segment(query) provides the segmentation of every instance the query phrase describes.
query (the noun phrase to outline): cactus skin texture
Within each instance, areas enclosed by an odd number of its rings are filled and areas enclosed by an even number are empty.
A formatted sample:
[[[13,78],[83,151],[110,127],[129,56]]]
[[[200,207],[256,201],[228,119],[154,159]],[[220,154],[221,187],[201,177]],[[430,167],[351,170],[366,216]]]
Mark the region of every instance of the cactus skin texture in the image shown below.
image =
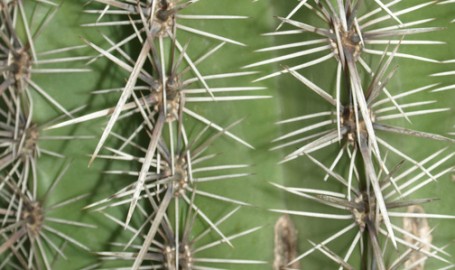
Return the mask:
[[[136,32],[127,16],[112,11],[129,9],[139,28],[149,18],[137,16],[136,1],[114,0],[84,1],[0,0],[0,12],[9,12],[5,7],[20,1],[27,21],[35,31],[44,17],[49,17],[27,57],[35,59],[17,58],[14,63],[30,64],[29,69],[14,69],[18,79],[14,87],[31,90],[21,100],[21,123],[30,118],[30,127],[19,155],[23,162],[36,164],[36,174],[26,171],[30,184],[17,187],[18,175],[8,178],[13,163],[9,163],[0,172],[0,269],[26,269],[27,262],[16,258],[8,240],[17,231],[23,234],[29,223],[28,238],[34,238],[46,223],[75,240],[65,242],[63,237],[49,236],[56,247],[51,247],[43,237],[35,258],[42,258],[41,248],[49,261],[34,259],[29,269],[131,269],[161,265],[166,269],[196,269],[200,266],[222,269],[283,269],[287,261],[291,269],[425,269],[450,269],[454,264],[454,164],[455,115],[454,111],[455,1],[367,1],[325,0],[315,1],[241,0],[157,1],[156,6],[142,0],[142,10],[156,8],[157,14],[152,27],[154,35],[163,39],[157,53],[145,61],[143,71],[155,74],[157,69],[148,61],[156,56],[165,63],[178,63],[180,52],[172,58],[172,42],[167,33],[173,31],[172,13],[187,15],[233,15],[209,19],[177,18],[177,38],[180,48],[194,61],[213,49],[213,54],[196,66],[202,77],[211,74],[235,74],[202,82],[183,56],[179,68],[191,70],[184,77],[167,81],[166,88],[180,90],[185,79],[196,78],[190,88],[198,93],[193,95],[168,93],[165,118],[156,152],[161,151],[162,165],[158,171],[154,154],[149,169],[142,166],[154,129],[142,130],[128,145],[125,141],[145,119],[139,113],[117,122],[104,143],[96,159],[87,166],[122,92],[93,93],[99,90],[125,87],[132,73],[101,52]],[[18,113],[1,100],[2,137],[2,159],[16,157],[17,146],[3,129],[14,127],[16,121],[7,121]],[[135,192],[141,169],[149,175],[156,173],[160,186],[141,191],[137,204],[129,202],[110,207],[126,197],[118,196],[126,186],[130,197]],[[137,62],[144,45],[136,38],[121,46],[125,56],[115,50],[111,53],[132,67]],[[325,22],[308,6],[325,9],[323,16],[340,17],[339,3],[358,12],[348,12],[349,31],[339,31],[339,40],[333,32],[344,20]],[[332,132],[333,140],[342,132],[343,139],[321,149],[312,149],[314,142],[326,133],[289,146],[282,145],[322,131]],[[29,207],[20,215],[8,208],[10,201],[20,206],[20,196],[40,199],[44,207],[38,211]],[[358,24],[386,15],[385,21],[359,31],[353,19],[375,10],[379,11]],[[359,36],[369,31],[400,24],[393,37]],[[104,117],[56,128],[58,124],[96,112],[105,112]],[[198,121],[191,113],[178,115],[182,105],[219,126],[218,130]],[[159,121],[164,97],[158,94],[152,97],[162,102],[146,108],[157,113],[150,118],[154,125]],[[380,94],[371,102],[385,101],[374,108],[361,102],[372,88]],[[96,26],[99,11],[110,4],[99,22],[124,20],[121,26]],[[0,50],[0,87],[11,75],[3,70],[8,61]],[[21,40],[28,40],[19,8],[16,33]],[[188,160],[202,156],[208,159],[193,165],[195,181],[190,181]],[[21,78],[29,78],[56,101],[51,102]],[[73,202],[52,211],[46,221],[46,208],[69,199],[76,198]],[[125,103],[148,105],[148,96],[137,90],[138,104],[131,98]],[[334,53],[316,65],[301,69],[292,68]],[[28,220],[20,228],[7,232],[1,231],[18,220]],[[151,245],[143,246],[153,224],[157,229]],[[286,123],[288,119],[316,113],[322,116]],[[51,74],[28,73],[51,66],[57,70]],[[211,38],[189,31],[188,27],[218,35]],[[73,48],[51,56],[39,53],[74,46]],[[60,158],[36,152],[37,147],[64,156]],[[273,33],[304,28],[294,35],[277,35]],[[242,92],[216,92],[229,87],[244,88]],[[68,59],[48,65],[39,62],[56,58]],[[275,47],[301,42],[309,44],[281,49]],[[31,243],[26,240],[21,254],[29,254]],[[171,124],[176,138],[171,146],[169,137]],[[155,81],[144,81],[140,84],[153,88]],[[65,220],[74,224],[52,223],[52,219]],[[2,18],[0,32],[9,34]],[[342,147],[345,153],[332,169]],[[285,135],[304,128],[310,130],[294,135]],[[420,249],[421,254],[406,247],[406,243]],[[321,52],[304,52],[325,45]],[[391,102],[387,97],[407,93]],[[397,192],[391,179],[396,179],[401,193]],[[185,135],[178,133],[181,122],[185,127]],[[137,261],[137,252],[144,251],[145,257]],[[21,187],[29,190],[31,194],[21,195]],[[30,214],[39,216],[38,221],[30,221]],[[318,245],[335,234],[333,241]],[[205,84],[213,90],[214,102]],[[403,153],[399,155],[384,143]],[[426,242],[418,245],[417,236]],[[58,248],[67,258],[55,253]],[[366,65],[377,77],[369,74]],[[281,57],[293,53],[299,56]],[[392,245],[397,241],[398,251]]]

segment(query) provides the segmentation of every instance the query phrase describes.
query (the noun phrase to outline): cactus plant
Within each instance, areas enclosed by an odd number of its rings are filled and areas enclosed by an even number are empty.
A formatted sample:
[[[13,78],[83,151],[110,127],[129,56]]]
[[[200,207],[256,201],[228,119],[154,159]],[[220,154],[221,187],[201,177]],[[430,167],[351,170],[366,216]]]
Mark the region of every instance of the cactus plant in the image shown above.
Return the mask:
[[[0,259],[0,269],[224,269],[447,269],[453,267],[453,200],[451,195],[453,162],[453,40],[453,1],[230,1],[156,1],[98,0],[90,1],[0,0],[0,45],[2,146],[0,196]],[[37,198],[46,198],[42,205],[63,206],[54,214],[29,208]],[[52,222],[55,234],[43,236],[39,229]],[[39,226],[30,221],[38,211]],[[61,165],[68,169],[64,175],[57,170]],[[320,217],[338,220],[330,223]]]

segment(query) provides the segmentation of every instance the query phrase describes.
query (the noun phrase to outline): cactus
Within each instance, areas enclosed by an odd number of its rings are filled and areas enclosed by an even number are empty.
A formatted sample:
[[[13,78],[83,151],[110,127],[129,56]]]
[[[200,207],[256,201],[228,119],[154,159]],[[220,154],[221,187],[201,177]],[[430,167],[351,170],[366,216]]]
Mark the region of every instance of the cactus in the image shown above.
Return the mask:
[[[453,267],[453,200],[449,190],[453,189],[453,40],[453,1],[312,1],[208,1],[150,1],[96,0],[92,1],[0,0],[0,44],[2,148],[0,184],[0,269],[412,269],[448,269]]]

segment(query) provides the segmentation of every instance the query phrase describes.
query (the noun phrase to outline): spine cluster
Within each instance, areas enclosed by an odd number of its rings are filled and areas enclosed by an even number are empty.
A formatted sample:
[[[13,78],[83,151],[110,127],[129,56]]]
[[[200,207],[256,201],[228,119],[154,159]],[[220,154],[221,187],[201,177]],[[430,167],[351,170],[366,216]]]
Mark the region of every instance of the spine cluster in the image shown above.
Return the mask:
[[[62,241],[70,243],[80,249],[89,250],[86,246],[62,231],[60,226],[78,228],[82,227],[93,228],[94,226],[64,218],[59,218],[54,212],[85,197],[84,195],[58,202],[52,201],[53,194],[68,168],[69,164],[64,165],[56,177],[52,179],[47,179],[51,175],[58,172],[50,172],[43,178],[38,165],[41,154],[56,158],[64,158],[62,154],[39,146],[44,141],[83,139],[83,137],[52,135],[43,130],[50,124],[34,122],[36,96],[42,97],[50,109],[58,111],[63,115],[54,120],[59,120],[70,117],[72,112],[68,111],[35,81],[35,76],[49,76],[53,73],[84,72],[86,69],[70,69],[58,67],[58,63],[80,61],[81,57],[69,58],[59,57],[59,53],[73,51],[79,47],[63,48],[42,52],[35,45],[40,35],[60,7],[51,1],[32,1],[26,4],[21,1],[11,1],[1,0],[0,5],[0,104],[0,139],[1,143],[0,172],[0,230],[1,234],[0,247],[0,269],[52,269],[53,254],[65,257],[64,249],[59,246]],[[34,18],[37,25],[30,24],[30,18]],[[44,183],[50,183],[43,192]],[[39,12],[45,16],[40,17]]]
[[[228,33],[243,22],[261,19],[262,13],[253,18],[230,13],[229,5],[223,4],[209,13],[198,12],[198,8],[211,0],[92,0],[80,5],[83,31],[96,33],[96,38],[81,35],[82,45],[41,51],[40,38],[68,1],[46,0],[0,0],[0,269],[68,269],[84,264],[84,269],[133,269],[198,270],[225,269],[316,269],[309,258],[320,253],[316,260],[323,268],[375,270],[416,269],[454,269],[449,248],[441,244],[435,221],[455,219],[450,213],[425,211],[425,205],[437,199],[420,196],[453,173],[453,132],[446,134],[424,130],[414,119],[418,116],[438,117],[452,109],[437,105],[438,93],[455,89],[454,84],[424,83],[415,88],[407,85],[408,79],[396,84],[397,77],[412,65],[445,66],[455,62],[451,59],[439,59],[414,48],[442,48],[446,43],[430,38],[445,29],[444,21],[423,16],[442,6],[453,8],[455,1],[351,0],[297,0],[286,16],[279,17],[276,30],[263,35],[273,38],[276,44],[255,51],[261,60],[232,70],[223,60],[252,53],[244,43]],[[293,80],[318,111],[278,121],[284,133],[273,140],[264,162],[285,153],[275,170],[296,165],[301,178],[297,186],[289,186],[284,179],[261,179],[261,183],[273,182],[269,197],[282,193],[301,208],[252,205],[253,198],[266,190],[247,190],[242,182],[251,179],[253,166],[236,152],[241,146],[253,153],[259,141],[249,142],[239,135],[239,126],[247,126],[244,130],[265,138],[269,136],[253,129],[272,122],[245,124],[225,113],[272,97],[262,93],[265,88],[253,83],[261,81],[278,87],[275,98],[279,100]],[[49,172],[39,166],[42,154],[65,161],[66,154],[44,146],[61,141],[76,144],[94,137],[96,142],[87,161],[88,165],[106,164],[95,190],[58,202],[56,198],[72,162],[61,163],[59,171]],[[41,80],[55,80],[60,73],[104,73],[100,88],[91,89],[93,103],[77,105],[74,110],[67,110],[64,102],[40,85]],[[68,211],[73,203],[85,204],[84,210],[101,228],[114,231],[106,243],[101,243],[96,226],[75,220],[76,213]],[[282,214],[271,224],[239,226],[243,210],[275,217],[270,212]],[[327,236],[322,231],[303,239],[307,218],[319,219],[339,229]],[[238,238],[260,234],[267,239],[249,243],[248,254],[240,258],[225,252],[234,248]],[[88,132],[90,123],[102,132],[95,136],[54,135],[78,125]],[[407,146],[413,140],[423,143],[427,156],[418,159]],[[36,120],[42,107],[61,116],[46,122]],[[265,1],[235,1],[231,4],[260,9]],[[452,70],[427,75],[436,79],[454,75]],[[73,249],[89,259],[80,264],[73,259]],[[239,196],[222,188],[225,183],[235,183]],[[229,153],[218,153],[219,142],[229,145]],[[87,232],[92,243],[77,238]],[[322,179],[307,179],[318,170]],[[270,0],[272,6],[291,5]],[[97,191],[110,187],[109,196]],[[308,100],[293,99],[302,107]],[[269,73],[253,71],[268,67]],[[98,98],[106,101],[101,109]],[[109,72],[100,71],[104,64]],[[228,163],[223,155],[232,157]],[[257,164],[259,170],[267,165]]]
[[[259,51],[304,48],[298,51],[255,63],[246,67],[252,67],[295,59],[305,59],[301,64],[288,65],[281,71],[264,76],[259,81],[288,73],[302,84],[302,88],[308,89],[325,101],[332,109],[280,121],[283,125],[313,121],[274,140],[278,144],[275,149],[294,149],[282,159],[283,163],[306,156],[306,162],[312,162],[326,173],[324,180],[329,179],[326,189],[312,189],[304,186],[291,187],[275,184],[279,189],[339,210],[339,215],[321,212],[272,209],[272,211],[294,215],[336,220],[349,224],[318,244],[310,241],[312,247],[281,266],[286,268],[318,250],[342,269],[365,269],[423,269],[428,257],[453,267],[444,248],[431,245],[432,234],[427,219],[454,219],[452,215],[426,214],[420,205],[435,200],[431,198],[412,198],[416,192],[450,172],[452,168],[443,168],[455,154],[444,149],[436,150],[423,160],[416,160],[398,146],[388,142],[389,134],[454,143],[453,138],[392,124],[391,119],[403,119],[409,122],[411,117],[442,112],[451,108],[429,108],[433,101],[410,102],[405,99],[423,92],[437,92],[451,87],[440,88],[438,84],[425,85],[416,89],[407,89],[405,84],[398,89],[389,85],[398,69],[393,63],[398,59],[410,59],[419,64],[428,63],[441,64],[451,62],[446,60],[439,60],[400,51],[407,46],[440,46],[441,41],[408,39],[407,37],[444,30],[440,27],[428,27],[424,25],[432,19],[421,18],[411,21],[400,21],[401,16],[434,6],[436,2],[413,3],[406,7],[402,1],[394,1],[384,4],[377,0],[375,4],[348,0],[344,1],[302,1],[285,17],[279,17],[281,23],[273,36],[296,35],[315,38],[304,41],[266,48]],[[331,77],[328,73],[314,79],[307,79],[303,71],[324,62],[330,62],[336,64],[336,72]],[[330,246],[344,235],[353,231],[355,236],[340,255],[333,251]],[[333,161],[319,160],[314,157],[319,150],[330,148],[335,153]],[[321,77],[336,83],[326,90],[319,86]],[[360,252],[360,264],[351,259],[356,251]],[[404,229],[395,219],[404,218]]]
[[[120,94],[115,106],[80,116],[53,125],[48,129],[55,129],[104,117],[109,119],[90,160],[90,164],[97,158],[126,162],[129,170],[122,169],[112,170],[107,173],[123,175],[126,180],[133,176],[134,181],[126,185],[108,198],[94,202],[87,207],[101,212],[113,221],[126,229],[125,234],[132,233],[126,242],[115,242],[115,246],[121,246],[123,251],[103,251],[98,254],[109,263],[101,263],[102,267],[117,267],[116,262],[129,269],[143,269],[148,267],[166,269],[204,269],[212,264],[263,264],[263,261],[216,258],[202,258],[199,252],[223,244],[232,245],[231,240],[257,231],[258,227],[239,232],[233,235],[225,235],[218,226],[236,212],[238,208],[216,221],[205,212],[203,205],[198,205],[199,196],[220,203],[220,210],[225,203],[246,207],[248,203],[203,190],[204,183],[241,178],[250,175],[245,171],[250,165],[241,163],[221,164],[216,162],[217,155],[209,150],[214,141],[222,136],[249,148],[254,147],[230,131],[241,119],[227,125],[216,123],[208,117],[193,109],[191,104],[218,103],[261,99],[269,97],[250,93],[264,89],[259,87],[226,84],[226,79],[233,80],[256,73],[251,71],[204,74],[200,71],[200,66],[215,61],[216,54],[220,54],[224,46],[245,46],[241,42],[191,26],[187,23],[193,21],[213,22],[246,19],[242,16],[186,14],[186,10],[199,1],[177,1],[171,0],[149,1],[104,1],[98,0],[88,6],[85,12],[96,16],[96,22],[84,24],[85,27],[106,28],[124,31],[125,35],[118,40],[105,34],[101,34],[108,48],[103,48],[87,39],[86,44],[98,53],[89,63],[105,58],[126,74],[126,83],[118,88],[97,90],[98,94]],[[202,55],[191,55],[193,43],[191,39],[205,39]],[[195,237],[192,224],[201,219],[210,229]],[[211,231],[220,239],[202,245],[200,240]],[[125,220],[109,213],[115,208],[126,212]]]

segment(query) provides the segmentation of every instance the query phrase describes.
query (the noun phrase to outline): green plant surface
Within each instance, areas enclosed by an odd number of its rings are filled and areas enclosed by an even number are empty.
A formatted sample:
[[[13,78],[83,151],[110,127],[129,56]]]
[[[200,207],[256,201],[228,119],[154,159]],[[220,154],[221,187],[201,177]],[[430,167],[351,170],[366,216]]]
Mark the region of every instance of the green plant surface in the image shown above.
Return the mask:
[[[274,145],[270,142],[288,129],[274,124],[280,120],[330,108],[305,86],[287,74],[274,79],[251,83],[255,78],[283,68],[279,64],[252,68],[260,73],[236,80],[226,80],[223,85],[250,85],[267,87],[260,94],[273,96],[262,100],[190,105],[192,109],[204,115],[209,115],[214,122],[225,126],[239,119],[244,120],[232,129],[234,133],[253,145],[255,149],[248,149],[226,137],[219,138],[209,152],[219,154],[216,163],[251,163],[251,175],[230,181],[222,181],[203,186],[204,190],[250,203],[253,207],[244,207],[221,228],[227,235],[258,226],[263,226],[261,230],[233,241],[234,248],[224,245],[204,252],[204,256],[268,261],[267,265],[241,267],[218,265],[230,269],[272,269],[274,243],[274,224],[280,215],[266,209],[302,209],[324,212],[327,208],[310,201],[289,195],[272,186],[269,182],[291,186],[303,186],[307,188],[328,188],[343,191],[330,180],[323,182],[325,173],[305,157],[281,165],[277,164],[288,152],[268,150]],[[68,259],[56,258],[52,269],[79,269],[92,265],[98,260],[94,253],[110,249],[110,243],[122,237],[125,230],[97,212],[82,209],[88,204],[110,195],[135,178],[103,174],[107,170],[123,168],[141,169],[137,166],[97,159],[91,167],[87,166],[107,119],[100,119],[67,128],[43,131],[43,134],[62,135],[91,135],[91,139],[66,141],[57,143],[43,142],[42,147],[63,154],[72,162],[62,182],[52,195],[51,203],[82,194],[88,194],[88,198],[58,212],[59,216],[96,225],[96,229],[60,227],[62,231],[71,235],[90,248],[92,253],[67,245],[63,245]],[[260,36],[264,33],[273,31],[279,21],[273,16],[285,16],[298,1],[203,0],[184,11],[190,14],[231,14],[249,16],[245,20],[217,23],[199,21],[194,23],[197,27],[235,39],[249,45],[245,47],[227,45],[211,59],[200,66],[201,74],[240,71],[242,66],[273,57],[275,53],[258,53],[253,50],[283,43],[285,39]],[[69,74],[35,75],[35,81],[67,109],[85,106],[79,115],[115,105],[118,95],[91,95],[90,91],[123,86],[129,76],[106,59],[102,58],[88,66],[89,72]],[[85,39],[105,49],[108,45],[100,33],[116,39],[126,35],[125,28],[93,28],[80,26],[95,21],[97,16],[83,13],[85,1],[68,0],[63,2],[60,9],[37,41],[36,46],[39,51],[84,44]],[[448,22],[453,19],[455,4],[426,9],[412,14],[413,18],[432,17],[436,18],[430,25],[447,27],[441,31],[427,34],[426,38],[446,41],[447,45],[406,47],[407,52],[444,60],[455,56],[455,25]],[[429,74],[455,69],[453,64],[428,64],[410,60],[394,59],[399,68],[388,87],[394,93],[438,82],[443,86],[453,84],[453,76],[430,78]],[[455,95],[453,90],[437,93],[422,93],[413,97],[417,100],[436,100],[438,107],[453,109],[437,114],[412,117],[412,127],[438,134],[444,134],[455,131],[453,105]],[[441,199],[425,206],[426,213],[454,214],[453,175],[447,174],[416,194],[415,198],[428,197]],[[292,217],[298,231],[299,253],[311,248],[307,239],[317,243],[346,225],[314,218]],[[417,160],[422,160],[437,149],[449,147],[448,152],[454,152],[454,147],[443,142],[435,142],[424,139],[390,136],[389,141]],[[433,233],[433,243],[438,246],[450,245],[445,250],[455,256],[455,233],[453,220],[430,220],[430,227],[437,227]],[[334,85],[336,64],[335,60],[304,70],[301,74],[319,83],[325,89]],[[44,191],[66,161],[43,155],[39,160],[40,191]],[[49,121],[61,114],[35,93],[34,121],[38,123]],[[233,209],[234,205],[201,198],[197,198],[198,203],[215,220]],[[315,253],[301,261],[301,269],[334,269],[335,265],[320,253]],[[181,33],[182,39],[190,38],[189,54],[201,55],[205,49],[219,43]],[[332,160],[338,151],[336,146],[314,154],[320,160]],[[352,239],[352,234],[337,241],[334,251],[340,252],[346,249]],[[93,49],[88,47],[66,54],[72,56],[97,55]],[[133,122],[116,126],[117,131],[134,129]],[[120,219],[125,219],[127,207],[112,212]],[[82,63],[62,63],[62,67],[88,68]],[[439,262],[428,260],[427,270],[442,267]],[[204,125],[188,119],[194,126],[193,135],[202,129]],[[132,45],[127,49],[133,55],[138,55],[138,48]],[[402,119],[394,122],[401,126],[411,126]],[[198,221],[196,231],[207,225]],[[400,162],[398,158],[392,156],[390,162]],[[296,18],[306,18],[307,14],[298,14]],[[219,235],[213,234],[209,238],[214,241]],[[339,168],[350,166],[342,163]],[[302,58],[298,61],[304,61],[312,58]],[[114,145],[120,143],[112,139]]]
[[[276,165],[278,157],[268,150],[270,141],[277,133],[277,129],[272,123],[278,120],[278,102],[275,97],[257,102],[245,101],[230,104],[226,103],[197,105],[192,108],[198,112],[211,116],[214,122],[226,125],[240,119],[245,119],[232,130],[257,148],[253,151],[239,145],[229,139],[221,138],[210,151],[221,155],[215,162],[240,162],[251,164],[251,175],[243,178],[204,186],[209,191],[252,203],[254,207],[241,209],[235,217],[223,225],[222,229],[227,235],[257,226],[264,226],[261,230],[253,234],[234,241],[235,248],[226,247],[210,250],[203,255],[210,256],[238,259],[253,259],[271,261],[273,257],[273,226],[277,216],[268,213],[267,208],[283,206],[281,194],[266,181],[281,181],[281,168]],[[117,240],[117,236],[122,234],[124,230],[98,213],[80,209],[91,202],[109,196],[125,183],[132,180],[103,174],[104,170],[120,167],[119,163],[113,165],[99,158],[90,168],[87,167],[89,156],[93,151],[105,120],[103,119],[63,129],[44,131],[48,134],[68,134],[89,135],[94,138],[88,140],[64,142],[60,144],[48,143],[42,145],[64,154],[72,160],[71,165],[53,199],[58,200],[81,194],[88,193],[89,198],[61,211],[62,217],[72,216],[90,224],[96,224],[97,229],[83,229],[71,230],[62,227],[62,231],[72,235],[81,242],[90,247],[93,252],[108,250],[110,242]],[[115,104],[115,97],[97,96],[90,95],[91,91],[121,86],[127,78],[127,73],[121,72],[104,58],[89,66],[92,71],[84,73],[47,76],[36,75],[36,81],[66,108],[86,106],[81,113],[102,109]],[[125,33],[107,28],[89,28],[79,26],[85,23],[92,23],[96,16],[83,13],[83,1],[66,1],[43,33],[36,45],[41,50],[84,44],[83,38],[101,47],[108,45],[100,36],[101,32],[111,37],[121,37]],[[244,20],[227,25],[197,23],[198,27],[215,32],[226,31],[226,35],[245,43],[266,46],[272,41],[258,37],[272,26],[272,10],[265,2],[246,5],[240,1],[235,5],[231,5],[229,0],[213,2],[199,3],[188,10],[188,14],[194,10],[202,14],[211,14],[215,9],[221,14],[227,13],[250,16],[249,20]],[[260,59],[261,55],[252,53],[253,45],[245,48],[225,46],[210,63],[206,63],[200,67],[201,73],[238,72],[242,66]],[[55,269],[77,269],[90,265],[97,260],[96,256],[68,245],[64,250],[69,260],[58,258],[54,265]],[[42,182],[43,189],[47,186],[63,161],[44,156],[39,159],[40,176],[47,181]],[[60,115],[37,95],[36,95],[35,117],[37,122],[46,121]],[[209,200],[200,199],[205,211],[216,219],[227,213],[231,207],[228,203],[214,203]],[[201,56],[201,47],[218,44],[207,40],[195,38],[189,42],[190,52]],[[69,53],[69,56],[97,55],[93,49],[87,48]],[[275,81],[255,85],[268,87],[262,94],[273,94]],[[222,83],[227,86],[234,83],[238,85],[249,84],[255,77],[251,76],[240,82],[227,81]],[[118,210],[119,217],[123,216],[125,209]],[[195,123],[195,128],[200,130],[202,125]],[[61,66],[74,67],[70,62]],[[215,240],[217,235],[212,235],[210,239]],[[75,65],[84,67],[83,63]],[[263,269],[263,265],[255,269]],[[133,55],[135,49],[131,48]]]
[[[418,11],[404,18],[409,21],[430,17],[435,19],[429,26],[444,26],[443,30],[423,35],[417,35],[408,39],[423,39],[444,41],[447,45],[427,46],[401,46],[400,51],[440,60],[451,59],[454,54],[453,40],[449,37],[455,29],[453,24],[447,24],[452,18],[451,12],[453,8],[446,5]],[[445,77],[429,77],[430,74],[454,69],[452,64],[430,64],[412,60],[395,58],[394,63],[398,66],[398,70],[387,86],[392,94],[417,88],[438,82],[442,86],[453,84],[453,76]],[[282,109],[282,119],[331,109],[328,104],[289,74],[285,74],[278,79],[280,86],[277,93]],[[421,93],[408,100],[412,101],[435,100],[438,108],[453,108],[448,111],[431,115],[417,116],[412,118],[412,125],[403,120],[398,120],[390,123],[414,129],[427,131],[437,134],[446,134],[452,131],[454,115],[453,109],[454,91],[447,91],[438,93]],[[283,168],[287,186],[303,186],[307,188],[327,189],[339,192],[343,190],[340,184],[330,180],[323,183],[322,179],[326,173],[304,157],[285,164]],[[299,235],[299,247],[302,252],[313,247],[305,239],[318,243],[349,224],[345,222],[326,222],[328,220],[305,217],[294,217]],[[453,197],[451,194],[454,184],[452,175],[446,174],[438,179],[436,185],[430,185],[413,195],[412,198],[438,198],[441,200],[424,205],[425,212],[452,214]],[[380,133],[390,143],[417,160],[422,160],[436,150],[449,147],[448,153],[452,153],[454,148],[450,144],[418,138]],[[325,63],[300,71],[303,75],[324,89],[334,89],[335,81],[336,61],[332,59]],[[430,227],[436,226],[433,236],[433,244],[441,245],[449,239],[454,239],[453,220],[430,220]],[[304,201],[299,196],[286,196],[286,202],[288,209],[316,212],[335,213],[331,208],[322,206],[309,200]],[[330,262],[321,252],[316,252],[304,259],[300,266],[309,269],[333,269],[337,264]],[[339,144],[316,153],[312,155],[328,167],[339,151]],[[343,254],[354,237],[352,230],[334,243],[332,251],[338,254]],[[284,17],[296,4],[294,0],[286,3],[275,3],[276,12]],[[309,14],[299,13],[292,19],[318,24],[320,20],[313,15],[309,20]],[[433,260],[428,260],[424,269],[436,269],[443,266]],[[371,10],[375,3],[360,2],[361,8]],[[391,154],[387,162],[397,163],[401,160]],[[343,163],[336,167],[347,172],[349,164]],[[297,62],[313,61],[313,57],[301,57]],[[455,254],[455,249],[449,244],[446,251],[450,254]],[[395,224],[402,224],[401,219],[394,218]],[[293,130],[299,127],[298,124],[285,131]],[[371,61],[373,68],[379,61]],[[282,37],[279,44],[287,43]],[[315,35],[308,35],[307,39],[315,38]],[[409,6],[409,3],[402,3],[402,6]],[[447,166],[453,166],[452,160]],[[422,3],[427,1],[417,1]]]

